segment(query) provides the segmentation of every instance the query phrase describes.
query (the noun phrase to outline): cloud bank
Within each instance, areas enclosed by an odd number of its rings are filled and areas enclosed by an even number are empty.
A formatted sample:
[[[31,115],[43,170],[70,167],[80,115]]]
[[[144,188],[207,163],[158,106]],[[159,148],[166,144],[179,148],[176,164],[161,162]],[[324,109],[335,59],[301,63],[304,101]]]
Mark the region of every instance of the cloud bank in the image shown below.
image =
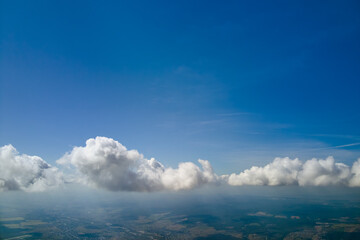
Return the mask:
[[[228,183],[228,184],[233,186],[254,185],[267,185],[271,186],[286,185],[313,186],[327,186],[332,185],[355,186],[360,186],[360,159],[353,164],[352,168],[342,163],[336,163],[333,157],[329,157],[324,160],[322,159],[315,159],[308,160],[303,164],[299,159],[277,158],[271,163],[263,167],[259,167],[255,166],[240,173],[222,176]]]
[[[254,166],[239,173],[235,173],[219,176],[215,174],[211,165],[208,161],[199,159],[199,166],[191,162],[181,162],[177,168],[166,167],[153,158],[147,159],[136,150],[129,150],[119,142],[107,137],[97,137],[88,139],[85,146],[75,147],[58,160],[57,164],[69,167],[74,170],[75,181],[89,186],[112,191],[133,191],[146,192],[170,190],[174,191],[191,189],[205,185],[229,185],[233,186],[256,185],[278,186],[283,185],[314,186],[327,186],[336,185],[341,186],[360,187],[360,158],[351,166],[336,162],[332,156],[325,159],[313,159],[303,162],[298,159],[282,158],[275,158],[274,161],[262,167]],[[7,145],[0,148],[0,191],[13,190],[36,191],[43,191],[61,185],[64,181],[64,174],[37,156],[20,155],[12,145]]]
[[[0,148],[0,191],[15,190],[21,190],[31,192],[43,191],[53,187],[55,187],[63,183],[63,179],[62,174],[57,168],[53,167],[38,156],[31,156],[24,154],[20,155],[12,145],[6,145]]]
[[[209,162],[205,160],[198,160],[203,169],[191,162],[184,162],[179,164],[178,168],[166,168],[159,162],[153,158],[147,159],[136,150],[129,150],[118,142],[110,138],[102,137],[97,137],[94,139],[92,138],[86,141],[86,147],[74,147],[72,151],[66,154],[56,162],[59,164],[69,164],[75,167],[79,173],[81,182],[90,185],[114,191],[150,191],[191,189],[209,183],[216,182],[218,178],[214,173],[212,168]]]

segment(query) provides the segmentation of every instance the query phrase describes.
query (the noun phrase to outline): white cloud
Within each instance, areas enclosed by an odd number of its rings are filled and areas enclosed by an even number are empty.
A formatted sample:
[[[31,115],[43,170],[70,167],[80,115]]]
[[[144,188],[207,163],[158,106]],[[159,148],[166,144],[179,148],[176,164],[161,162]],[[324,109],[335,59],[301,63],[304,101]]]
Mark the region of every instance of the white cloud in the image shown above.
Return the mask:
[[[273,162],[262,167],[254,166],[238,174],[225,175],[221,177],[231,185],[235,186],[250,185],[268,185],[272,186],[281,185],[319,186],[339,185],[360,186],[360,160],[354,163],[352,168],[342,163],[336,163],[333,157],[329,157],[324,160],[322,159],[315,159],[308,160],[304,163],[303,163],[297,159],[281,158],[276,158]]]
[[[0,191],[15,190],[21,190],[30,192],[37,191],[43,191],[49,188],[57,186],[63,182],[62,178],[62,174],[57,168],[53,167],[37,156],[31,156],[24,154],[20,155],[12,145],[6,145],[0,148]]]
[[[355,162],[352,167],[336,162],[332,156],[325,159],[313,159],[302,162],[298,159],[282,158],[275,158],[274,161],[262,167],[254,166],[239,173],[219,176],[214,173],[211,165],[208,161],[199,159],[200,166],[190,162],[181,162],[177,168],[166,167],[153,158],[147,159],[136,150],[129,150],[124,146],[111,138],[101,137],[87,139],[84,147],[75,147],[56,162],[61,165],[66,165],[76,170],[70,176],[78,182],[88,185],[113,191],[141,191],[184,190],[191,189],[208,184],[228,184],[233,186],[254,185],[266,185],[270,186],[285,185],[314,186],[321,186],[338,185],[356,187],[360,187],[360,158]],[[12,145],[7,145],[0,148],[0,191],[10,190],[41,191],[60,185],[64,182],[63,173],[37,156],[31,156],[24,154],[20,155]]]
[[[98,187],[114,191],[146,191],[175,190],[190,189],[211,182],[215,182],[217,177],[213,172],[212,168],[209,162],[204,160],[199,160],[203,170],[193,163],[189,162],[180,163],[178,168],[166,168],[159,162],[154,159],[147,159],[136,150],[128,150],[120,143],[110,138],[102,137],[87,139],[85,147],[74,147],[71,152],[64,155],[57,163],[62,164],[71,164],[80,172],[81,182]]]
[[[273,162],[269,164],[264,167],[260,167],[254,166],[238,174],[232,173],[228,178],[228,183],[233,186],[250,185],[268,185],[272,186],[279,185],[292,185],[297,183],[297,175],[301,167],[301,162],[297,159],[292,160],[288,158],[276,158]],[[227,176],[224,176],[226,180]]]
[[[335,163],[334,157],[329,157],[324,160],[320,159],[320,160],[314,158],[305,162],[302,168],[302,171],[299,172],[298,181],[299,185],[304,186],[311,185],[315,186],[338,185],[346,185],[348,182],[351,176],[350,172],[350,168],[346,165],[342,163]]]

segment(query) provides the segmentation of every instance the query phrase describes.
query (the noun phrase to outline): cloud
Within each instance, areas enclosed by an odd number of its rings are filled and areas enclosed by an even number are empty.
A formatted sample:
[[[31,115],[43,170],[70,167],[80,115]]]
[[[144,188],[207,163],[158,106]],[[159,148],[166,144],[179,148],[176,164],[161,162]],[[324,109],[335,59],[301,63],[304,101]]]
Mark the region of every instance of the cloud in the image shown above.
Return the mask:
[[[308,160],[304,163],[303,163],[297,159],[281,158],[276,158],[273,162],[262,167],[254,166],[237,174],[225,175],[221,177],[228,182],[228,184],[233,186],[252,185],[268,185],[270,186],[285,185],[314,186],[345,185],[352,186],[360,186],[360,159],[354,163],[352,168],[342,163],[336,163],[333,157],[329,157],[324,160],[322,159],[315,159]]]
[[[306,161],[298,175],[298,181],[299,185],[304,186],[312,185],[315,186],[340,185],[347,185],[348,182],[351,176],[350,172],[350,168],[346,165],[342,163],[335,163],[334,157],[329,157],[324,160],[313,159]]]
[[[265,217],[271,217],[274,215],[265,212],[259,211],[260,212],[252,213],[247,214],[250,216]]]
[[[114,191],[132,191],[147,192],[169,190],[186,190],[210,184],[238,186],[249,185],[266,185],[271,186],[286,185],[309,186],[324,186],[335,185],[355,187],[360,187],[360,158],[351,167],[343,163],[336,162],[332,156],[325,159],[313,159],[303,162],[298,159],[282,158],[275,158],[274,161],[264,166],[254,166],[239,173],[219,176],[215,174],[209,161],[198,159],[199,165],[192,162],[181,162],[177,168],[166,167],[153,158],[148,159],[136,150],[129,150],[119,142],[107,137],[98,137],[88,139],[85,146],[75,147],[58,160],[57,164],[70,167],[73,171],[70,175],[63,173],[37,156],[31,156],[24,154],[20,155],[12,145],[7,145],[0,148],[0,191],[12,190],[35,191],[42,191],[63,184],[65,177],[72,177],[72,181],[99,188]]]
[[[297,159],[292,160],[288,158],[276,158],[273,162],[269,164],[264,167],[260,167],[254,166],[244,171],[239,174],[234,173],[228,176],[228,183],[233,186],[250,185],[268,185],[272,186],[279,185],[293,185],[297,183],[297,175],[302,166],[301,162]],[[227,176],[223,176],[223,178],[227,179]]]
[[[80,182],[90,185],[114,191],[150,191],[191,189],[212,182],[216,182],[218,178],[214,173],[212,168],[209,162],[205,160],[198,160],[203,169],[191,162],[184,162],[179,164],[178,168],[166,168],[159,162],[153,158],[147,159],[136,150],[127,150],[127,148],[118,142],[110,138],[102,137],[87,139],[85,147],[74,147],[71,152],[66,154],[56,162],[59,164],[69,164],[75,167],[80,175]]]
[[[355,162],[354,163],[351,170],[352,175],[353,175],[349,182],[349,185],[353,187],[360,187],[360,158]]]
[[[24,154],[20,155],[12,145],[6,145],[0,148],[0,191],[21,190],[31,192],[42,191],[60,185],[63,181],[62,174],[57,168],[53,167],[38,156],[31,156]]]

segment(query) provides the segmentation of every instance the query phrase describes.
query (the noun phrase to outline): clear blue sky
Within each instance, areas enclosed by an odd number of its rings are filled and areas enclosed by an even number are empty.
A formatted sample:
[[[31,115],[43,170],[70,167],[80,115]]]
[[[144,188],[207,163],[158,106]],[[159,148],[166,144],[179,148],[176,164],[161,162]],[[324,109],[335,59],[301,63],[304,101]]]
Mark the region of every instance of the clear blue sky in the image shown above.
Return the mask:
[[[277,156],[299,157],[303,160],[312,157],[326,157],[331,154],[339,161],[350,163],[360,156],[360,110],[360,1],[110,1],[1,1],[0,67],[0,145],[12,143],[21,153],[37,155],[52,163],[73,146],[84,145],[87,138],[98,136],[112,137],[131,149],[136,148],[148,158],[153,157],[169,166],[174,166],[181,161],[195,161],[199,158],[210,160],[218,173],[241,170],[255,164],[267,163]]]

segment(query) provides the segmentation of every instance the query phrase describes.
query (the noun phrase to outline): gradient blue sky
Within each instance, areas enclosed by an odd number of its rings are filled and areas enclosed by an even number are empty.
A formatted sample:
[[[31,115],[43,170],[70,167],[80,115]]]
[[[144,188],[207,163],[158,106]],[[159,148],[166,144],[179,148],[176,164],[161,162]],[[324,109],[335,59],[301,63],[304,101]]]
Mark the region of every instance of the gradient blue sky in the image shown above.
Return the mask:
[[[208,159],[219,174],[270,162],[276,156],[299,157],[303,160],[313,157],[326,157],[331,154],[339,161],[351,163],[360,157],[360,19],[360,1],[98,1],[1,1],[0,70],[0,145],[12,143],[22,154],[38,155],[52,164],[72,147],[85,144],[86,139],[97,136],[112,137],[131,149],[136,148],[148,158],[153,157],[168,166],[176,166],[179,161],[195,161],[199,158]]]

